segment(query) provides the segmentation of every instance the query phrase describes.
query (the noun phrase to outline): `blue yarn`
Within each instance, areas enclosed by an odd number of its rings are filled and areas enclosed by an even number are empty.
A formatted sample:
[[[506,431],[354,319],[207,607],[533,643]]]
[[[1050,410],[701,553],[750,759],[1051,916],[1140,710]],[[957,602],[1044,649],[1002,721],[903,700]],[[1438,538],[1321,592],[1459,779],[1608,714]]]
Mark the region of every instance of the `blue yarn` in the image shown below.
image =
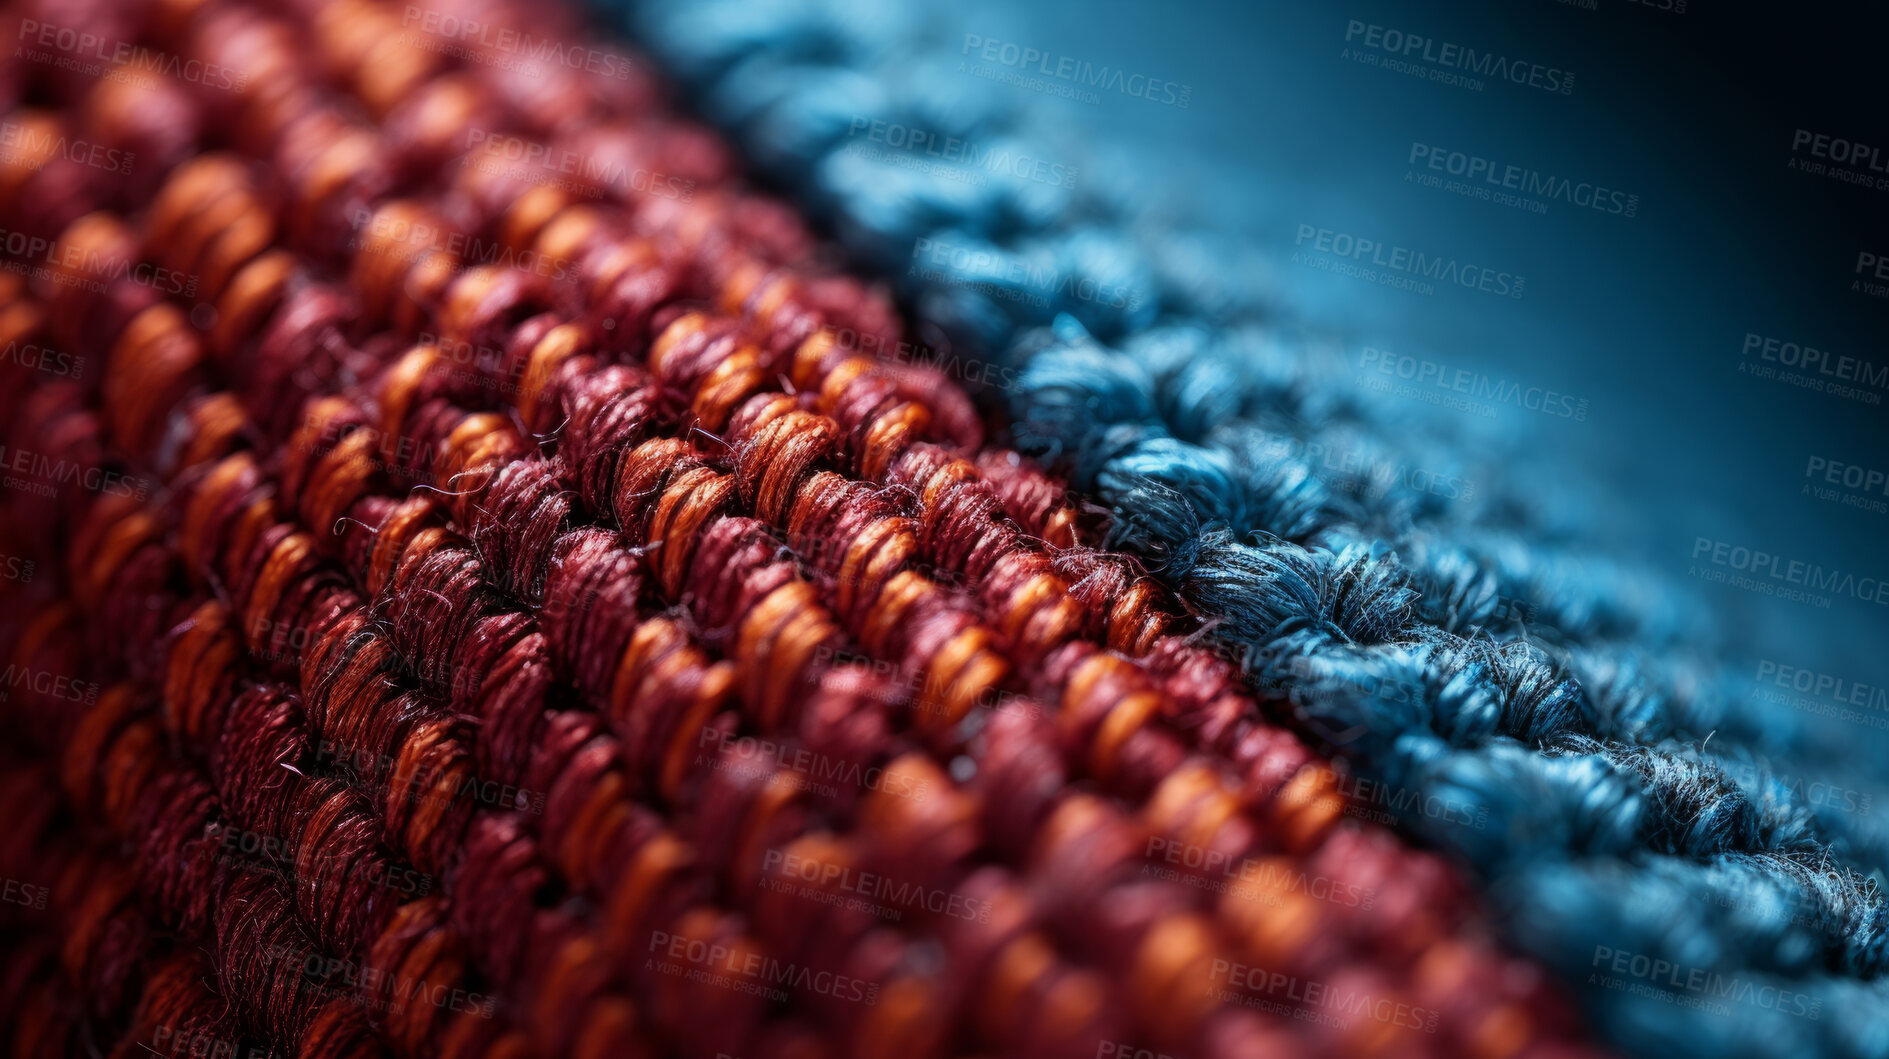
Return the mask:
[[[795,192],[861,262],[890,276],[926,333],[999,369],[1018,447],[1053,464],[1113,515],[1109,544],[1135,551],[1195,609],[1256,685],[1286,691],[1295,725],[1346,767],[1396,793],[1398,826],[1474,865],[1488,881],[1510,939],[1572,983],[1607,1039],[1640,1054],[1889,1056],[1889,989],[1883,982],[1889,823],[1815,797],[1796,775],[1847,755],[1801,714],[1750,695],[1750,666],[1726,663],[1712,619],[1687,587],[1596,552],[1592,506],[1579,489],[1540,487],[1555,474],[1426,404],[1381,399],[1282,329],[1281,312],[1235,238],[1204,225],[1138,232],[1134,210],[1155,182],[1127,149],[1104,164],[1023,101],[955,71],[955,47],[905,13],[838,0],[722,0],[681,9],[647,0],[623,17],[767,174]],[[1077,170],[1073,187],[999,178],[976,184],[906,166],[858,134],[860,121],[901,124],[999,149],[1053,156]],[[1646,994],[1596,979],[1596,948],[1644,956],[1742,986],[1733,996]],[[1782,992],[1818,998],[1815,1018],[1761,999]],[[1878,780],[1835,775],[1849,798],[1881,794]]]

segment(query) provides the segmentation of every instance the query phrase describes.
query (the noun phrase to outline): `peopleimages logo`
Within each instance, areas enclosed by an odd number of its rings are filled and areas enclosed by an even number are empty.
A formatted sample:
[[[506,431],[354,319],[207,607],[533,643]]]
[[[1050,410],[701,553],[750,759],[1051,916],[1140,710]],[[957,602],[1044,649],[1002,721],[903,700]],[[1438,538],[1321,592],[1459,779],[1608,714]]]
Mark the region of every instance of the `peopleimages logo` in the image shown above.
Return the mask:
[[[503,174],[538,185],[550,186],[589,198],[601,198],[603,188],[686,202],[693,196],[694,181],[638,167],[632,170],[619,162],[596,157],[515,136],[474,128],[466,130],[466,152],[460,164],[488,174]]]
[[[356,235],[348,249],[412,257],[424,250],[441,251],[455,259],[455,267],[461,271],[483,266],[495,266],[522,271],[561,282],[580,278],[580,267],[567,259],[550,257],[527,248],[519,250],[500,240],[488,240],[459,229],[429,224],[387,211],[373,211],[362,205],[354,211],[351,220]]]
[[[1787,168],[1849,184],[1880,190],[1889,189],[1889,159],[1878,146],[1799,128],[1793,132],[1791,147],[1792,156],[1787,164]]]
[[[805,748],[736,734],[710,724],[702,729],[697,746],[715,756],[715,767],[739,769],[748,764],[758,771],[778,767],[818,781],[813,787],[830,795],[837,793],[837,784],[915,800],[923,799],[928,792],[927,785],[901,770],[870,766]],[[708,756],[698,754],[698,762]]]
[[[1240,896],[1252,898],[1264,895],[1298,894],[1348,907],[1371,910],[1376,897],[1376,890],[1321,875],[1311,874],[1283,864],[1276,858],[1234,857],[1226,852],[1175,839],[1149,835],[1143,857],[1205,876],[1219,876],[1225,880],[1256,884],[1255,888],[1241,891]]]
[[[1872,795],[1868,792],[1766,770],[1751,762],[1724,758],[1717,763],[1720,770],[1746,791],[1774,791],[1778,789],[1788,790],[1799,803],[1858,816],[1870,816],[1873,805]]]
[[[494,1018],[497,997],[446,985],[423,977],[416,977],[370,963],[362,965],[309,948],[292,944],[273,944],[265,948],[266,959],[299,970],[303,988],[320,997],[350,997],[350,1002],[379,1013],[397,1014],[422,1004],[460,1014],[475,1014],[484,1019]]]
[[[166,1025],[158,1025],[153,1031],[150,1047],[145,1050],[154,1055],[172,1057],[176,1059],[279,1059],[274,1051],[263,1045],[247,1044],[234,1038],[217,1037],[214,1030],[207,1028],[176,1028]]]
[[[170,296],[195,297],[198,278],[145,262],[133,255],[122,257],[89,249],[70,240],[56,240],[19,231],[0,229],[0,248],[12,259],[0,264],[4,269],[52,283],[77,286],[102,294],[109,283],[126,280]]]
[[[1353,983],[1337,984],[1216,957],[1211,963],[1209,997],[1287,1018],[1342,1029],[1352,1027],[1360,1017],[1402,1029],[1434,1034],[1439,1024],[1439,1010],[1412,1005],[1395,996],[1376,994]]]
[[[1021,74],[1035,74],[1084,88],[1115,92],[1152,103],[1187,108],[1191,100],[1192,89],[1189,85],[1094,63],[1067,55],[1059,55],[1042,49],[966,33],[960,56],[974,56],[981,61],[994,63]],[[1085,93],[1084,102],[1100,101],[1096,92]]]
[[[1889,392],[1889,365],[1881,365],[1847,355],[1836,354],[1789,340],[1747,332],[1743,339],[1741,356],[1812,372],[1843,382],[1853,382]]]
[[[1382,285],[1400,287],[1426,294],[1433,293],[1435,282],[1516,299],[1522,298],[1527,281],[1524,276],[1380,241],[1301,222],[1296,230],[1294,262],[1349,275]],[[1337,268],[1319,259],[1301,256],[1303,252],[1326,254],[1338,259]]]
[[[1757,666],[1755,681],[1762,683],[1771,683],[1778,687],[1825,698],[1837,703],[1869,707],[1889,712],[1889,689],[1770,660],[1761,660]]]
[[[910,274],[920,279],[953,283],[997,297],[1041,307],[1052,305],[1052,298],[1087,302],[1108,307],[1134,309],[1142,303],[1142,292],[1126,285],[1100,283],[1088,275],[1047,266],[1038,261],[970,245],[957,244],[946,240],[921,237],[915,241]]]
[[[1759,550],[1698,536],[1693,547],[1692,559],[1762,580],[1757,582],[1764,594],[1785,595],[1784,586],[1796,586],[1853,598],[1860,601],[1889,606],[1889,581],[1874,577],[1859,577],[1847,571],[1831,569]]]
[[[1800,489],[1800,495],[1877,513],[1889,513],[1889,501],[1877,499],[1869,494],[1879,494],[1889,498],[1889,475],[1881,469],[1841,461],[1812,454],[1807,459],[1804,474],[1806,481]]]
[[[1758,663],[1755,681],[1759,688],[1754,697],[1761,701],[1785,705],[1820,716],[1828,716],[1866,727],[1889,730],[1889,690],[1883,687],[1770,660],[1763,660]]]
[[[783,1002],[792,998],[788,990],[873,1006],[878,1002],[880,984],[837,972],[819,970],[770,957],[745,946],[727,945],[659,930],[651,933],[644,968],[699,984],[712,985]]]
[[[1811,994],[1728,976],[1706,967],[1688,967],[1660,957],[1601,945],[1595,947],[1588,984],[1618,991],[1625,991],[1721,1013],[1729,1013],[1729,1004],[1749,1005],[1811,1020],[1819,1020],[1823,1001]]]
[[[1512,380],[1488,375],[1465,368],[1455,368],[1430,359],[1398,354],[1366,345],[1361,351],[1359,365],[1361,369],[1374,369],[1378,374],[1497,405],[1506,405],[1559,418],[1586,421],[1589,411],[1589,399],[1538,386],[1526,386]]]
[[[1865,250],[1858,253],[1854,270],[1855,275],[1869,277],[1852,281],[1851,290],[1861,292],[1873,297],[1889,297],[1889,279],[1889,253],[1879,253]]]
[[[0,120],[0,154],[9,164],[26,165],[38,168],[55,156],[79,164],[119,174],[130,174],[136,155],[132,153],[81,139],[71,139],[50,129],[37,127],[33,124]]]
[[[1889,158],[1876,146],[1799,128],[1793,134],[1792,153],[1803,153],[1838,164],[1860,167],[1869,171],[1889,174]]]
[[[1476,483],[1449,472],[1385,460],[1381,455],[1361,448],[1333,446],[1324,441],[1262,432],[1263,441],[1250,450],[1266,459],[1301,461],[1324,481],[1331,491],[1345,495],[1364,495],[1372,491],[1393,486],[1429,494],[1449,500],[1470,500],[1478,494]]]
[[[634,67],[629,58],[610,52],[569,43],[552,37],[536,38],[528,32],[508,26],[494,25],[459,17],[449,13],[408,5],[404,10],[401,22],[403,28],[416,26],[424,33],[461,46],[446,52],[457,58],[484,61],[495,60],[497,56],[482,56],[479,51],[517,56],[527,64],[516,66],[495,62],[491,64],[531,74],[535,72],[529,63],[539,63],[592,73],[605,78],[628,80]]]
[[[824,888],[860,897],[899,918],[900,912],[922,910],[937,915],[977,922],[988,922],[992,908],[988,902],[953,892],[895,879],[879,873],[864,871],[850,865],[779,849],[769,849],[764,856],[762,873],[787,882],[796,881],[811,884],[801,896],[819,898]],[[778,889],[771,879],[763,879],[764,888]]]
[[[31,19],[21,19],[17,39],[21,45],[14,57],[95,77],[120,81],[139,74],[155,74],[218,90],[241,93],[246,89],[249,73],[148,48],[128,40],[115,40],[82,30]]]
[[[1538,63],[1526,61],[1397,29],[1352,19],[1347,22],[1344,41],[1405,59],[1423,62],[1439,68],[1463,72],[1565,95],[1572,94],[1575,78],[1573,73]]]
[[[35,344],[14,341],[8,343],[1,356],[7,361],[26,368],[65,378],[76,378],[80,376],[86,363],[85,356],[70,356],[65,353]]]
[[[96,702],[101,689],[99,684],[77,679],[42,669],[36,669],[10,662],[0,673],[0,701],[5,701],[13,691],[24,688],[39,696],[89,705]]]
[[[205,824],[204,837],[215,842],[217,864],[272,875],[287,881],[313,878],[329,867],[318,860],[319,851],[265,834],[214,822]],[[364,866],[352,868],[352,877],[360,882],[401,893],[410,898],[422,897],[433,891],[432,876],[410,867],[401,867],[392,862],[370,859]]]
[[[877,143],[920,161],[942,162],[977,174],[992,173],[1059,187],[1074,187],[1077,168],[1018,152],[1014,153],[1004,146],[991,146],[898,123],[858,116],[854,118],[848,133],[856,148]],[[890,160],[882,151],[879,160]]]
[[[38,911],[46,908],[50,891],[49,887],[11,878],[0,879],[0,902],[17,905]]]
[[[1845,355],[1836,354],[1800,343],[1748,332],[1744,335],[1738,372],[1872,405],[1881,405],[1884,392],[1889,392],[1889,367]]]
[[[1640,196],[1594,183],[1574,180],[1522,166],[1500,162],[1484,157],[1420,142],[1412,142],[1406,163],[1427,171],[1461,178],[1470,185],[1463,193],[1476,198],[1491,198],[1498,192],[1509,192],[1525,198],[1520,204],[1534,212],[1546,212],[1545,202],[1557,201],[1603,213],[1631,218],[1637,215]],[[1526,202],[1527,197],[1541,202],[1540,208],[1534,208]],[[1512,204],[1498,199],[1500,204]]]

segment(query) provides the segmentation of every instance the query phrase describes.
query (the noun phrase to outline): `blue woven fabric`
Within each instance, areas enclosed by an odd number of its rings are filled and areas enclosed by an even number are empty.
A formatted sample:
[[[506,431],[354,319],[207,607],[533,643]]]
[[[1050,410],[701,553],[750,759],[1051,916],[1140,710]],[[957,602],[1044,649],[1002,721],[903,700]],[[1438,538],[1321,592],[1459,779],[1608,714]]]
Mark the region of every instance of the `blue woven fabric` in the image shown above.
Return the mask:
[[[1754,663],[1730,650],[1692,587],[1606,557],[1584,530],[1585,494],[1458,414],[1416,402],[1388,402],[1338,376],[1313,337],[1295,334],[1240,253],[1212,230],[1149,224],[1137,203],[1155,180],[1083,184],[1085,146],[1018,93],[958,72],[960,49],[911,16],[821,0],[723,0],[613,12],[693,93],[694,104],[733,135],[764,174],[793,191],[869,269],[891,277],[931,339],[990,362],[1019,447],[1053,464],[1114,517],[1114,545],[1135,551],[1199,613],[1256,685],[1288,695],[1299,730],[1405,803],[1444,808],[1404,816],[1415,837],[1452,851],[1482,873],[1513,943],[1563,973],[1608,1041],[1637,1054],[1889,1056],[1888,910],[1882,896],[1889,837],[1875,812],[1880,771],[1798,709],[1754,696]],[[975,181],[872,145],[875,122],[1014,155],[1057,159],[1078,178]]]

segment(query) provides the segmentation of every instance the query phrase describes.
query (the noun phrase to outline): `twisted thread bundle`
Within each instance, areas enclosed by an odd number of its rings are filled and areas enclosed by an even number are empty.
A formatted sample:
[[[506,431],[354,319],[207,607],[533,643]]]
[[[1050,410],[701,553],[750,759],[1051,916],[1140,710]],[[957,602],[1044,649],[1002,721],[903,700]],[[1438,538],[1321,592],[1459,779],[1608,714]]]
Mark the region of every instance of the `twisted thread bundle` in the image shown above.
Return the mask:
[[[1066,1055],[1140,1046],[1196,1054],[1582,1054],[1554,986],[1490,942],[1476,905],[1444,862],[1348,816],[1343,780],[1261,708],[1134,561],[1081,544],[1083,520],[1054,479],[984,436],[970,399],[931,369],[865,356],[840,334],[896,345],[900,324],[881,296],[816,264],[816,244],[781,207],[742,190],[713,138],[660,112],[647,79],[483,63],[401,40],[394,7],[361,1],[280,15],[233,2],[102,9],[100,28],[242,76],[243,93],[15,66],[11,83],[64,106],[12,108],[29,150],[0,161],[0,222],[44,244],[3,282],[0,317],[17,341],[78,351],[98,370],[71,378],[12,364],[7,443],[47,485],[7,496],[10,544],[51,571],[12,593],[4,642],[17,670],[84,684],[27,681],[4,707],[35,753],[2,773],[36,823],[0,852],[21,878],[51,878],[56,918],[82,927],[57,955],[29,920],[9,973],[60,973],[3,1020],[18,1053],[194,1054],[203,1040],[299,1055]],[[662,180],[571,182],[482,157],[501,135],[622,158]],[[115,181],[52,146],[80,136],[151,163],[150,180]],[[537,12],[481,4],[480,18],[542,33]],[[128,869],[93,872],[112,842],[131,852]]]
[[[1020,451],[1040,458],[1113,515],[1112,542],[1140,555],[1200,615],[1256,688],[1281,693],[1290,705],[1276,714],[1389,791],[1460,811],[1414,814],[1405,826],[1476,865],[1500,894],[1507,934],[1579,983],[1610,1041],[1650,1053],[1883,1055],[1889,1046],[1881,977],[1885,931],[1883,829],[1855,806],[1881,792],[1867,765],[1796,711],[1753,694],[1750,664],[1730,663],[1688,589],[1603,557],[1511,465],[1477,468],[1461,454],[1486,442],[1439,416],[1379,403],[1324,367],[1264,292],[1242,284],[1241,258],[1186,230],[1138,231],[1142,165],[1114,157],[1105,182],[1053,187],[1030,181],[973,182],[861,148],[860,131],[887,128],[1060,159],[1086,174],[1104,168],[1037,109],[963,73],[958,41],[915,19],[833,2],[772,4],[763,20],[732,18],[735,5],[631,5],[627,21],[768,171],[827,219],[858,257],[893,276],[950,363],[982,357]],[[1672,981],[1616,976],[1615,955],[1685,970]],[[1817,798],[1818,787],[1845,789],[1844,799]]]

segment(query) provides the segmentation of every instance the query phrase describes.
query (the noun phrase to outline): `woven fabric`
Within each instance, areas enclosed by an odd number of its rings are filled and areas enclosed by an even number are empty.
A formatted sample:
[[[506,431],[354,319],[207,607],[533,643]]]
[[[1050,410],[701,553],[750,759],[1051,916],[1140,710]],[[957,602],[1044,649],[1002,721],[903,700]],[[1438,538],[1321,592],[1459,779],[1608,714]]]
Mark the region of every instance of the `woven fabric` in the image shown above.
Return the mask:
[[[848,3],[781,2],[748,19],[745,4],[633,5],[625,20],[762,166],[802,197],[861,259],[893,276],[947,363],[963,363],[1013,415],[1016,447],[1043,460],[1115,517],[1111,542],[1135,552],[1200,615],[1257,689],[1289,700],[1277,715],[1387,789],[1430,803],[1485,808],[1487,828],[1438,813],[1404,821],[1410,831],[1475,866],[1498,898],[1504,931],[1577,984],[1610,1042],[1644,1053],[1883,1055],[1889,1044],[1883,1001],[1885,833],[1865,807],[1880,794],[1879,772],[1795,708],[1753,686],[1758,663],[1729,650],[1693,589],[1616,560],[1568,529],[1567,511],[1587,501],[1513,451],[1478,459],[1496,441],[1427,406],[1379,402],[1321,368],[1316,337],[1297,334],[1239,255],[1188,229],[1148,225],[1133,199],[1159,177],[1120,149],[1103,165],[1029,97],[966,75],[960,39],[925,21]],[[1079,172],[1108,171],[1108,186],[962,178],[1006,151],[1054,159]],[[959,155],[931,165],[934,145],[958,143]],[[900,151],[883,129],[926,146]]]
[[[360,1],[282,12],[236,2],[28,13],[37,26],[72,22],[219,78],[121,78],[30,59],[7,68],[18,150],[0,157],[0,219],[12,268],[0,275],[0,323],[13,350],[0,396],[10,470],[4,549],[38,574],[4,583],[9,723],[22,737],[0,776],[24,824],[0,844],[0,866],[33,900],[9,903],[8,999],[1,1014],[13,1053],[477,1056],[1579,1055],[1589,1051],[1552,981],[1496,944],[1480,903],[1446,861],[1357,816],[1383,811],[1263,709],[1181,606],[1131,558],[1101,549],[1064,483],[986,435],[971,398],[936,369],[861,351],[898,349],[903,326],[883,295],[820,264],[825,252],[788,209],[745,188],[724,145],[666,110],[642,63],[583,44],[554,12],[489,4],[444,10],[495,35],[454,39],[396,5]],[[515,50],[528,37],[587,60],[527,66]]]

